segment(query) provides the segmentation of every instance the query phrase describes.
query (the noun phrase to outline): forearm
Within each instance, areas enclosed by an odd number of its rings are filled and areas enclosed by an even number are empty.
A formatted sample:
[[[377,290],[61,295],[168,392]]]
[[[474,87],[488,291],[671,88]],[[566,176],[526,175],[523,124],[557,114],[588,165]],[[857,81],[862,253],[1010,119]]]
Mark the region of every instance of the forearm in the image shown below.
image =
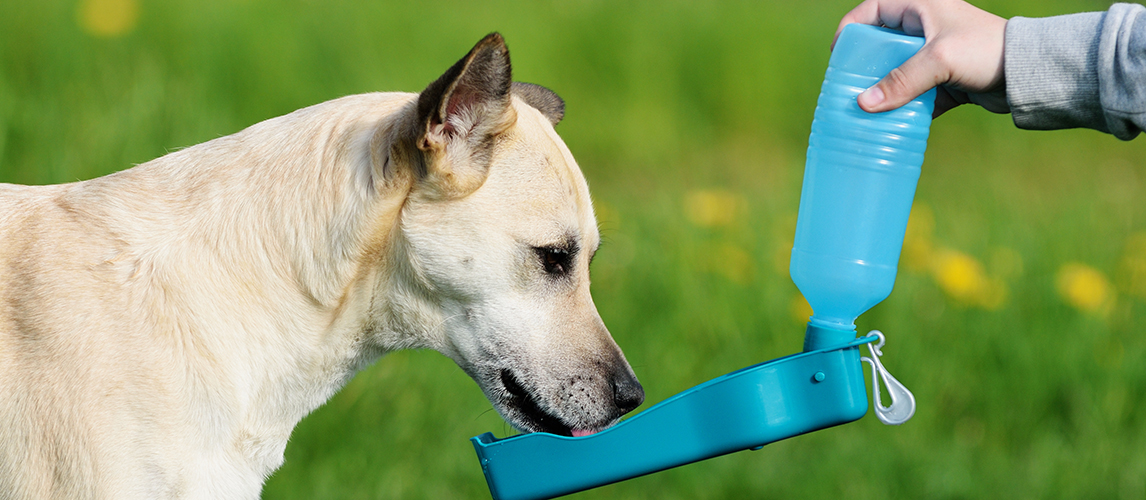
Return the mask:
[[[1016,17],[1007,22],[1005,48],[1005,77],[1008,101],[1016,126],[1028,129],[1055,129],[1085,127],[1111,133],[1121,139],[1130,140],[1146,126],[1146,9],[1139,5],[1117,4],[1106,12],[1087,13],[1037,19]]]

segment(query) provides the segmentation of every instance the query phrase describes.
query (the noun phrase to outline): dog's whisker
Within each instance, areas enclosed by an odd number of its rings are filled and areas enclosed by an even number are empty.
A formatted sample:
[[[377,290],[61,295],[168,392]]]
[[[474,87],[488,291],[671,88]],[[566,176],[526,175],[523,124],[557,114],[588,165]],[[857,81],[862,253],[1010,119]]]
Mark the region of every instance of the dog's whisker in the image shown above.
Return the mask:
[[[474,421],[476,421],[483,417],[487,414],[495,410],[492,406],[491,407],[479,413],[474,419]]]
[[[428,333],[432,336],[442,332],[444,329],[447,323],[456,318],[463,317],[467,315],[466,313],[458,313],[453,315],[446,317],[430,328],[429,327]]]

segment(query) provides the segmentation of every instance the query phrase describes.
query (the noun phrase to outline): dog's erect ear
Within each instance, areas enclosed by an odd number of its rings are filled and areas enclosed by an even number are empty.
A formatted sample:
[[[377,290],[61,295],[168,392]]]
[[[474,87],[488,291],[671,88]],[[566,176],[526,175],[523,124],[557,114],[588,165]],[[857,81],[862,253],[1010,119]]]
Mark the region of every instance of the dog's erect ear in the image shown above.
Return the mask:
[[[548,88],[535,84],[519,82],[514,82],[511,88],[513,94],[520,98],[528,104],[542,112],[554,126],[562,120],[564,115],[565,103],[558,95]]]
[[[427,149],[448,143],[452,137],[472,133],[476,122],[491,118],[499,118],[509,106],[509,96],[511,81],[511,69],[508,50],[500,33],[491,33],[477,43],[473,49],[420,94],[417,108],[420,124],[424,126],[420,148]]]
[[[423,180],[432,185],[442,196],[449,197],[465,195],[481,186],[488,172],[493,137],[508,128],[516,118],[510,104],[511,68],[508,50],[500,34],[492,33],[477,43],[472,50],[423,91],[418,98],[417,113],[416,146],[423,152],[424,160],[420,173]]]

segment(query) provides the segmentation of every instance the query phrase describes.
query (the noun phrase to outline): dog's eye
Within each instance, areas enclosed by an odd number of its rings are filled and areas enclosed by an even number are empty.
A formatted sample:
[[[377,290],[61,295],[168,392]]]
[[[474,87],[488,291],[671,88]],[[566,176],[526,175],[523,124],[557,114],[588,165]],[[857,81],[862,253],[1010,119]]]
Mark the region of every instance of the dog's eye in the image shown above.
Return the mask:
[[[535,247],[534,250],[538,257],[546,273],[553,275],[564,275],[569,272],[572,255],[568,250],[556,247]]]

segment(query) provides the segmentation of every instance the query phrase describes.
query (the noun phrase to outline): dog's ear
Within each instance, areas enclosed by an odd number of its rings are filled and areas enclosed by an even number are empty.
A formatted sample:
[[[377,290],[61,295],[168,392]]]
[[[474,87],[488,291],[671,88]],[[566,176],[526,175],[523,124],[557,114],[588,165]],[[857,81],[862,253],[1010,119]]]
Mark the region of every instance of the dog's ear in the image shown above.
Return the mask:
[[[558,95],[548,88],[535,84],[519,82],[514,82],[511,88],[513,94],[520,98],[526,103],[542,112],[555,127],[563,118],[565,107],[565,103]]]
[[[516,118],[510,102],[511,70],[508,50],[500,34],[492,33],[478,42],[472,50],[423,91],[418,98],[416,136],[415,143],[423,156],[419,171],[420,180],[444,199],[467,195],[479,187],[487,177],[494,137],[508,128]]]

